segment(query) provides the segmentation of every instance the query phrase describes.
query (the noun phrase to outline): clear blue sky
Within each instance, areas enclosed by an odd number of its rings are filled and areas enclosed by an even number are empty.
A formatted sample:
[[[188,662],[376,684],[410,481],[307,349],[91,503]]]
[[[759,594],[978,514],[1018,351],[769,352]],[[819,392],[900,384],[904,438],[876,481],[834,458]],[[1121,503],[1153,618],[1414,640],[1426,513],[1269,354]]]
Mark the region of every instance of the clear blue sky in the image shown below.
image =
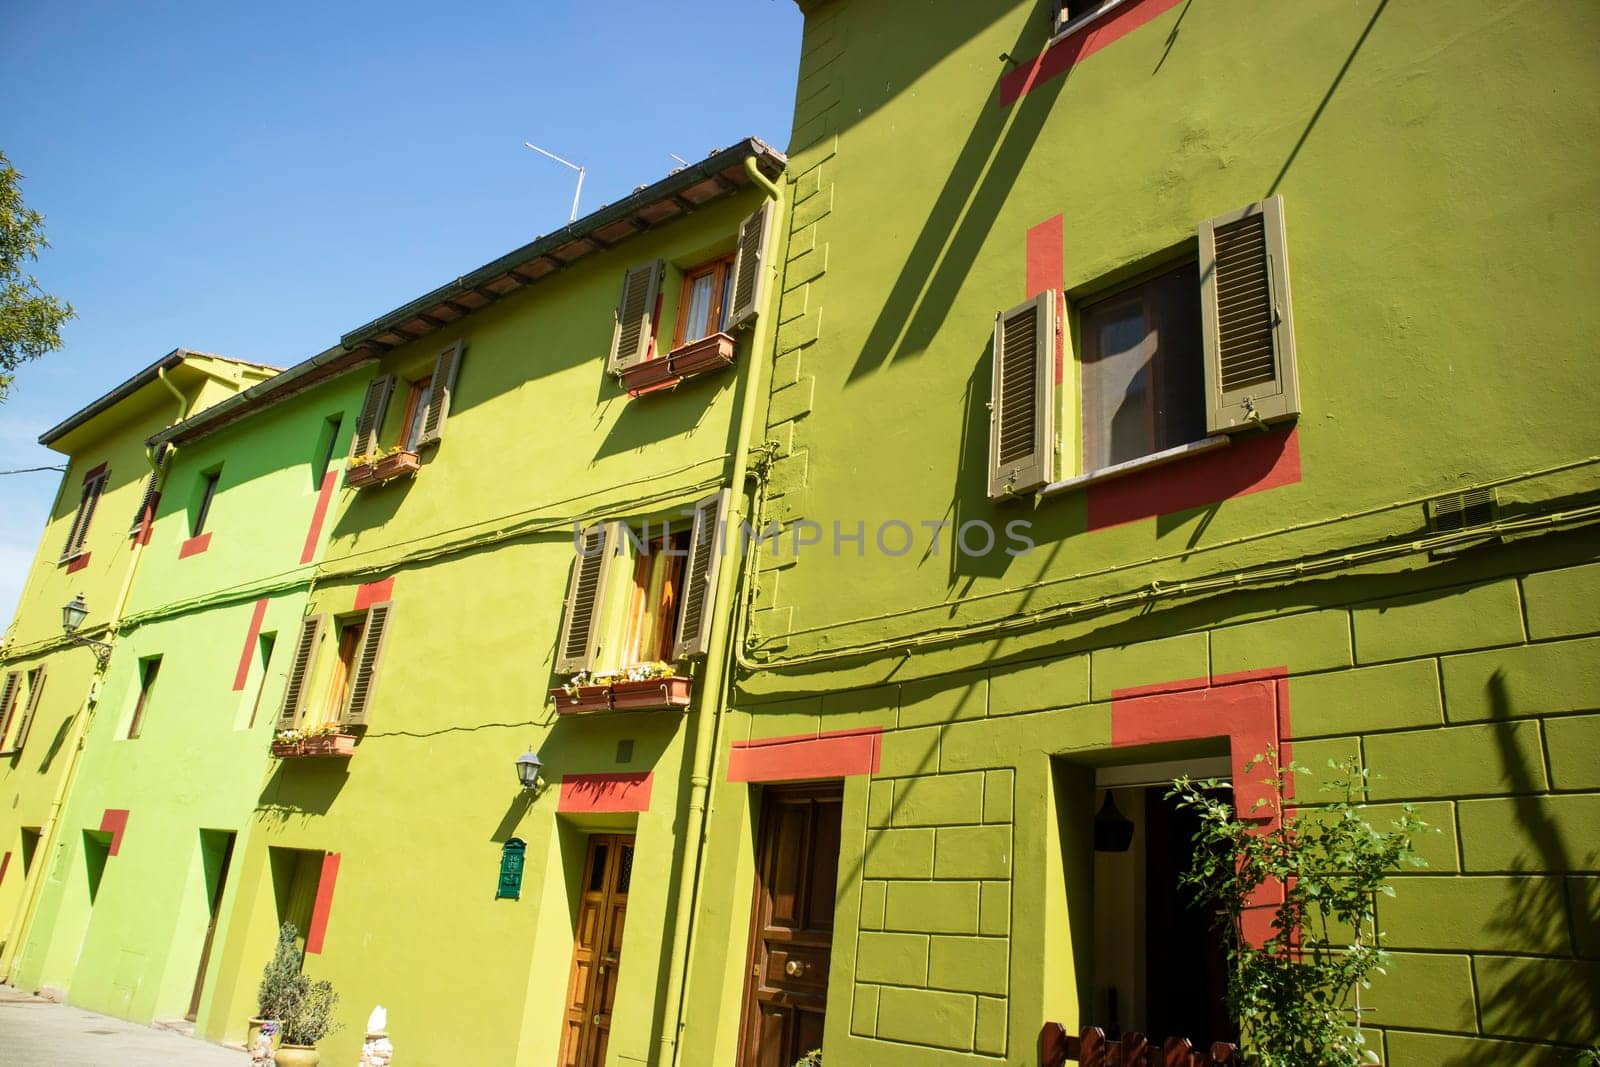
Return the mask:
[[[528,139],[588,168],[581,212],[591,211],[676,167],[669,152],[693,161],[748,134],[787,147],[802,22],[794,0],[529,0],[461,5],[410,2],[140,3],[0,0],[0,147],[24,175],[24,201],[44,214],[51,247],[34,268],[42,283],[78,309],[62,350],[22,369],[0,416],[0,471],[60,461],[34,442],[40,432],[171,349],[182,346],[286,367],[336,342],[340,334],[567,221],[575,175],[521,146]],[[57,486],[59,474],[0,475],[0,630],[9,622]]]

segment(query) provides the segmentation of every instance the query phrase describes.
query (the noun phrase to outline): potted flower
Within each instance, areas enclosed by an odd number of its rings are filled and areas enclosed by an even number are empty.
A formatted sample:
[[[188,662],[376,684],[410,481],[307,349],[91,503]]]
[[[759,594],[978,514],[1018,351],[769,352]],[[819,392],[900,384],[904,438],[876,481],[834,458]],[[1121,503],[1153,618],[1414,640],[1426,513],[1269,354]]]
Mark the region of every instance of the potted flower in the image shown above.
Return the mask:
[[[346,757],[353,754],[356,740],[355,735],[344,731],[339,723],[326,723],[302,729],[284,729],[275,732],[272,744],[272,755],[277,758],[328,756]]]
[[[671,664],[660,661],[631,667],[621,673],[612,683],[612,706],[619,710],[634,710],[681,706],[686,706],[689,701],[691,679],[679,676]]]
[[[300,952],[297,944],[298,932],[294,924],[285,922],[280,929],[274,954],[265,967],[258,991],[258,1015],[248,1021],[246,1047],[252,1049],[256,1046],[259,1036],[264,1032],[272,1036],[275,1046],[282,1021],[287,1015],[296,995],[300,969]]]
[[[320,1062],[320,1054],[315,1045],[324,1038],[337,1031],[341,1025],[332,1017],[340,999],[329,980],[312,982],[302,974],[298,976],[298,994],[283,1021],[282,1040],[274,1056],[276,1067],[316,1067]]]
[[[400,445],[395,445],[388,449],[367,453],[354,457],[347,466],[345,481],[348,486],[357,487],[385,482],[404,475],[415,473],[419,468],[419,454]]]
[[[592,675],[587,671],[581,671],[571,677],[568,682],[549,691],[551,697],[556,701],[558,712],[569,712],[607,710],[610,706],[610,688],[606,675]]]

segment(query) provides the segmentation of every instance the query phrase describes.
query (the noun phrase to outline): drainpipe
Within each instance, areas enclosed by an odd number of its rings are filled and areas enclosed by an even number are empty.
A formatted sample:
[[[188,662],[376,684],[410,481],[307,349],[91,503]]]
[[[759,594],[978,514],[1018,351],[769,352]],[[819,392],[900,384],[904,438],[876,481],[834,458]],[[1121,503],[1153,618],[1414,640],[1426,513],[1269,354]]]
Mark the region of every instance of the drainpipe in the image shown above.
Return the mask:
[[[27,888],[14,939],[9,933],[5,943],[10,956],[0,974],[0,978],[10,979],[18,962],[35,914],[52,853],[56,845],[55,837],[64,803],[77,773],[89,723],[98,700],[104,670],[98,663],[68,746],[68,762],[54,792],[40,835],[36,856],[47,861],[38,868],[38,876]],[[136,540],[123,581],[105,625],[106,637],[114,637],[127,603],[133,580],[145,546]],[[185,420],[189,409],[189,399],[168,379],[165,367],[157,367],[157,379],[177,399],[178,409],[171,426]],[[160,484],[165,463],[157,463],[152,449],[146,444],[144,454]],[[163,462],[169,462],[176,446],[170,446]]]
[[[669,953],[660,1054],[655,1062],[660,1067],[678,1063],[678,1040],[683,1018],[683,999],[691,957],[691,926],[705,844],[706,804],[719,729],[728,705],[730,644],[738,635],[730,632],[731,608],[744,558],[742,539],[734,534],[748,515],[745,493],[750,443],[762,405],[765,367],[776,332],[771,312],[759,316],[752,334],[744,400],[732,462],[730,504],[723,531],[724,550],[733,547],[733,565],[720,568],[715,596],[712,630],[702,678],[704,698],[697,715],[686,822],[682,839],[686,848]],[[782,189],[760,173],[754,156],[745,158],[745,172],[776,206],[768,226],[781,227],[784,221]],[[781,276],[776,269],[786,244],[779,229],[769,236],[769,263],[763,264],[769,285],[777,285]],[[778,302],[774,295],[767,303],[775,309]]]

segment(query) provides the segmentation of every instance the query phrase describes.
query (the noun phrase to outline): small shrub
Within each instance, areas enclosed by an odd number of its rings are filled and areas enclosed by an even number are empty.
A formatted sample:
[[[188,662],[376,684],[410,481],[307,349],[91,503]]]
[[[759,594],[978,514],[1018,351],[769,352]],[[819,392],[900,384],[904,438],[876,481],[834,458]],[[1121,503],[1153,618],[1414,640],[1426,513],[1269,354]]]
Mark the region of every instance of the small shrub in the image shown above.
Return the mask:
[[[814,1049],[807,1053],[792,1066],[794,1067],[822,1067],[822,1049]]]
[[[300,994],[293,1008],[284,1020],[282,1041],[290,1045],[313,1046],[330,1034],[336,1032],[342,1026],[332,1017],[340,999],[328,980],[313,982],[300,974]]]
[[[287,1018],[299,994],[301,956],[297,945],[298,931],[293,923],[284,923],[280,929],[274,955],[265,967],[258,991],[258,1019],[282,1021]]]

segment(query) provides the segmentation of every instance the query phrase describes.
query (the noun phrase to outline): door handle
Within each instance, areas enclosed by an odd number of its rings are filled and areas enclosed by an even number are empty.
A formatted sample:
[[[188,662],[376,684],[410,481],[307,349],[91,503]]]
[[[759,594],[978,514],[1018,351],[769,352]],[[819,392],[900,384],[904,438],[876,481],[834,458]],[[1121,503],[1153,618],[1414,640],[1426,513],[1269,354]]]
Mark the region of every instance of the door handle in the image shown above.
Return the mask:
[[[786,962],[785,967],[785,973],[791,977],[798,977],[802,975],[806,969],[806,965],[800,961],[791,959]]]

